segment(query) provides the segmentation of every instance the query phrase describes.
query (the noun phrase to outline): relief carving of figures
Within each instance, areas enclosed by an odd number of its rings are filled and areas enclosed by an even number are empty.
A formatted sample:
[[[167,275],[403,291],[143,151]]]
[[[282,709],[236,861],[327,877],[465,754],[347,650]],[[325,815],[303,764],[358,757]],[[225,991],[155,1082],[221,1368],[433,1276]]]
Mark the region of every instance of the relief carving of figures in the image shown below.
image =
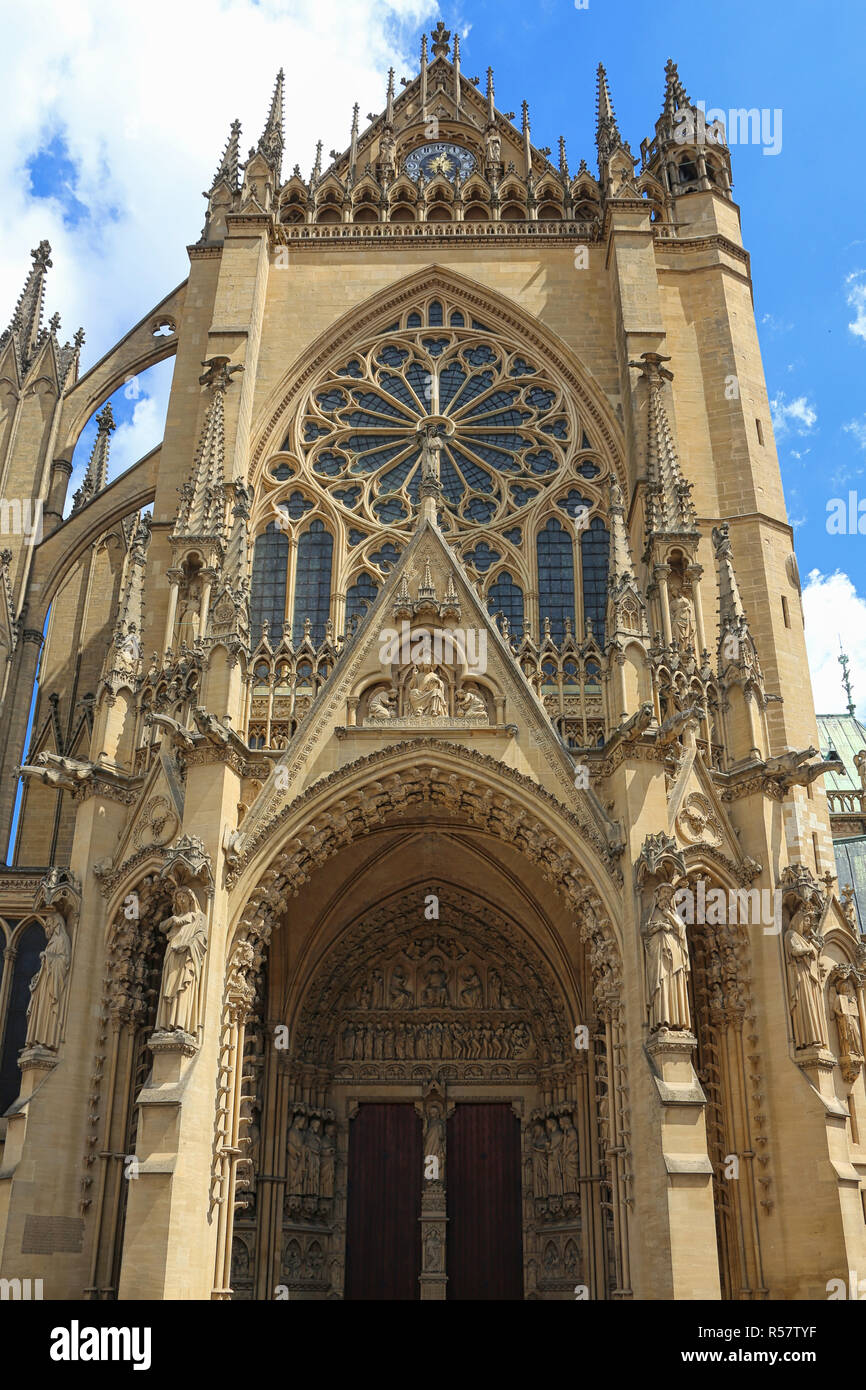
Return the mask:
[[[168,937],[163,967],[162,983],[156,1021],[156,1030],[180,1031],[195,1037],[201,1025],[203,1016],[202,1003],[203,967],[207,944],[206,917],[193,890],[188,887],[178,887],[173,896],[174,913],[158,927]]]
[[[573,1216],[580,1210],[579,1177],[579,1153],[578,1138],[569,1104],[565,1103],[552,1111],[537,1111],[533,1113],[530,1147],[532,1178],[536,1215],[542,1219],[555,1220]]]
[[[26,1043],[28,1047],[39,1046],[52,1050],[59,1048],[63,997],[71,961],[71,945],[63,916],[58,912],[50,912],[45,915],[46,946],[40,955],[40,966],[30,985],[30,1001],[28,1006]]]
[[[457,695],[457,714],[462,718],[475,717],[482,717],[487,718],[487,709],[482,698],[472,690],[464,689]]]
[[[444,683],[430,662],[413,665],[412,679],[408,687],[408,699],[413,714],[436,718],[448,717],[448,705]]]
[[[539,1116],[533,1118],[532,1155],[533,1187],[536,1202],[546,1202],[548,1195],[548,1140],[543,1119]]]
[[[480,977],[474,968],[470,967],[462,975],[463,986],[460,992],[460,999],[463,1006],[467,1008],[480,1008],[482,1004],[482,989]]]
[[[674,886],[670,883],[662,883],[655,890],[654,901],[644,933],[650,1031],[662,1028],[689,1031],[691,1024],[687,985],[690,967],[685,925],[673,906]]]
[[[397,965],[392,973],[389,995],[391,1008],[398,1009],[411,1008],[414,1004],[414,998],[409,986],[408,978],[404,967]]]
[[[322,1204],[330,1202],[334,1195],[336,1160],[336,1122],[332,1111],[312,1109],[296,1101],[287,1137],[286,1211],[296,1214],[302,1210],[308,1216],[322,1213]]]
[[[564,1180],[562,1158],[563,1135],[556,1116],[549,1114],[544,1124],[547,1134],[547,1148],[548,1198],[552,1208],[560,1206],[564,1193]]]
[[[194,648],[199,636],[201,592],[198,581],[194,581],[190,584],[187,598],[179,617],[177,634],[179,647],[185,644],[191,652]]]
[[[385,689],[377,690],[371,699],[367,711],[368,718],[376,719],[392,719],[395,714],[396,692],[392,686]]]
[[[833,982],[832,1005],[839,1041],[840,1063],[844,1080],[850,1084],[857,1078],[864,1059],[856,981],[852,972],[837,971]]]
[[[785,938],[785,950],[788,963],[789,987],[789,1004],[791,1011],[796,1049],[826,1045],[821,994],[821,982],[818,963],[819,949],[812,939],[815,910],[803,903],[792,916]]]
[[[577,1132],[569,1113],[563,1113],[560,1121],[563,1133],[562,1154],[563,1189],[565,1196],[577,1195],[579,1191],[579,1149]]]
[[[325,1121],[321,1152],[319,1193],[323,1200],[329,1200],[334,1197],[335,1183],[336,1157],[336,1123],[333,1118],[329,1118]]]
[[[436,956],[431,959],[430,966],[426,973],[424,989],[422,993],[422,1004],[426,1006],[439,1007],[450,1007],[450,1000],[447,975],[443,968],[443,963],[440,957]]]

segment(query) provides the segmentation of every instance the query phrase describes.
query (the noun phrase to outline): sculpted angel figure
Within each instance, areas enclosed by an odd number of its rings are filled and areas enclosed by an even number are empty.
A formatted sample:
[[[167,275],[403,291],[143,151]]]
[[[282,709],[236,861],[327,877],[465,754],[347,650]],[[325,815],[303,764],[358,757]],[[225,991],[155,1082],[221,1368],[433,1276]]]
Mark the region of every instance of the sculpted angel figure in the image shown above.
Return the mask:
[[[191,888],[181,887],[175,891],[173,902],[174,914],[159,925],[168,938],[163,967],[162,982],[156,1022],[156,1030],[181,1031],[196,1036],[202,1020],[203,963],[207,947],[206,919]]]
[[[483,700],[476,692],[464,688],[457,697],[458,713],[461,717],[487,716],[487,710]]]
[[[674,885],[662,882],[656,890],[654,903],[645,931],[645,942],[647,985],[651,1031],[663,1027],[676,1030],[689,1030],[691,1025],[687,986],[690,967],[685,925],[673,906]]]
[[[448,717],[448,707],[444,683],[431,663],[414,664],[412,678],[408,690],[409,702],[413,713],[433,717]]]
[[[368,706],[368,717],[378,719],[390,719],[394,717],[395,711],[396,692],[392,687],[385,689],[380,689],[375,692]]]
[[[60,1041],[62,1001],[71,961],[71,944],[62,915],[56,911],[46,915],[45,926],[47,938],[46,946],[40,955],[40,967],[30,984],[30,1001],[28,1006],[26,1044],[56,1050]]]

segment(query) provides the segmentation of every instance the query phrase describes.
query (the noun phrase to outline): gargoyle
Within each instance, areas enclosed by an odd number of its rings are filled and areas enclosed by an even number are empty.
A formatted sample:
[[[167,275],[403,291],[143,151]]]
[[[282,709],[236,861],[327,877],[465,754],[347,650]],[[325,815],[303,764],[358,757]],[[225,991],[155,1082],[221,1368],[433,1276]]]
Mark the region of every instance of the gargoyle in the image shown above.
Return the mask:
[[[621,725],[617,731],[622,741],[630,743],[635,741],[648,727],[654,716],[654,710],[651,702],[644,702],[630,718]]]
[[[785,753],[767,759],[765,763],[766,775],[785,790],[795,786],[808,786],[819,777],[828,772],[840,773],[845,771],[844,765],[839,759],[821,760],[813,764],[807,760],[817,755],[817,750],[811,747],[806,750],[800,751],[788,749]]]
[[[68,790],[74,790],[92,778],[94,773],[94,764],[43,751],[37,754],[34,764],[21,766],[19,770],[21,775],[40,780],[45,784]]]
[[[212,743],[218,746],[227,746],[231,738],[231,731],[224,726],[216,717],[209,713],[205,707],[194,707],[193,714],[193,719],[199,732],[206,737]]]
[[[696,703],[683,710],[675,712],[664,721],[658,731],[657,738],[658,744],[665,745],[673,743],[690,723],[703,720],[705,716],[705,709],[700,703]]]
[[[160,728],[165,729],[168,733],[172,743],[177,742],[189,748],[194,747],[194,739],[191,731],[170,716],[155,712],[150,715],[150,722]]]

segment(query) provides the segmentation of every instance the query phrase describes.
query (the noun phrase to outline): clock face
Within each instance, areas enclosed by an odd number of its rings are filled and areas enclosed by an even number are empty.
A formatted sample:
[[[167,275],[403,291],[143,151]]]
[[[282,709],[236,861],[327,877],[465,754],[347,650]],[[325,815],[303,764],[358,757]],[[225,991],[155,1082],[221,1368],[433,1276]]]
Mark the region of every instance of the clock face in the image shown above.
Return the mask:
[[[467,150],[457,145],[443,142],[436,142],[423,145],[411,152],[405,160],[404,172],[415,181],[421,173],[428,180],[440,174],[452,181],[458,173],[463,180],[475,170],[476,162],[474,156]]]

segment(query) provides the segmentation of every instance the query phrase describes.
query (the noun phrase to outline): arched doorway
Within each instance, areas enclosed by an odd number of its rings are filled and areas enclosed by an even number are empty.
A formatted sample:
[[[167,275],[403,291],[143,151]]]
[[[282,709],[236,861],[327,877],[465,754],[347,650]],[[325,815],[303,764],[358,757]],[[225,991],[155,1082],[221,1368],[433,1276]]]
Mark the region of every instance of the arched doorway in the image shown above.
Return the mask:
[[[608,1121],[607,1034],[591,1003],[595,967],[571,917],[571,960],[545,922],[545,908],[519,895],[480,838],[465,827],[429,824],[370,834],[369,843],[349,849],[351,887],[332,886],[331,901],[322,906],[325,874],[312,879],[272,933],[261,1009],[247,1022],[245,1066],[249,1112],[233,1235],[231,1285],[234,1298],[341,1299],[574,1299],[576,1286],[598,1299],[619,1285],[604,1138]],[[267,1047],[268,1034],[281,1025],[288,1035],[286,1048]],[[342,873],[337,857],[329,876]]]

